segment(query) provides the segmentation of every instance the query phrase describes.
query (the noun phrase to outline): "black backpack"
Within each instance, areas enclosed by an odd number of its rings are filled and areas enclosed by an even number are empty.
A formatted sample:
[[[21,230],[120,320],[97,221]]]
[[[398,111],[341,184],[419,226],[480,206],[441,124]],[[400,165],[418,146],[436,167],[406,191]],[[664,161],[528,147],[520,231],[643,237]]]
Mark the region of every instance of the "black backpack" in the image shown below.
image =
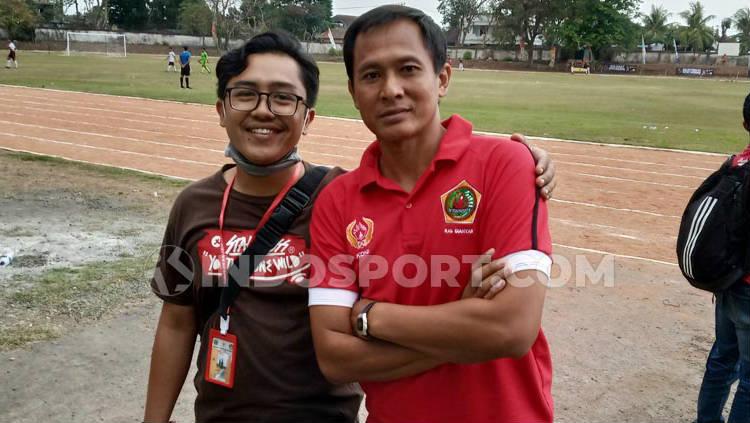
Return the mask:
[[[748,191],[748,175],[750,175],[750,162],[738,167],[732,167],[733,155],[716,171],[705,180],[692,196],[683,214],[677,241],[677,254],[679,266],[684,276],[693,287],[712,292],[718,292],[726,289],[744,277],[748,272],[748,230],[750,226],[746,207]]]

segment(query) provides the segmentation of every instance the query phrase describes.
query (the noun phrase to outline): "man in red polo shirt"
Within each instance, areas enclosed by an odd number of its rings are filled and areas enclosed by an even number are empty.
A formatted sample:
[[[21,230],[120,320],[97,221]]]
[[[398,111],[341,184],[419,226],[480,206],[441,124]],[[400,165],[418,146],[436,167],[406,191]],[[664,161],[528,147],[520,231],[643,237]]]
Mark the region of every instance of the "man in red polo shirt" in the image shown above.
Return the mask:
[[[446,42],[438,26],[421,11],[403,6],[382,6],[359,17],[346,32],[344,50],[350,93],[366,125],[378,138],[366,151],[358,169],[334,180],[318,197],[311,225],[311,253],[315,262],[309,295],[311,322],[318,361],[325,376],[334,382],[359,381],[366,392],[370,423],[410,422],[419,423],[553,422],[550,352],[540,324],[550,265],[551,241],[547,224],[547,208],[534,187],[534,162],[527,148],[510,140],[472,135],[472,125],[457,115],[441,123],[438,102],[447,93],[452,69],[446,63]],[[507,287],[490,301],[474,299],[459,300],[474,259],[489,248],[493,258],[505,264]]]

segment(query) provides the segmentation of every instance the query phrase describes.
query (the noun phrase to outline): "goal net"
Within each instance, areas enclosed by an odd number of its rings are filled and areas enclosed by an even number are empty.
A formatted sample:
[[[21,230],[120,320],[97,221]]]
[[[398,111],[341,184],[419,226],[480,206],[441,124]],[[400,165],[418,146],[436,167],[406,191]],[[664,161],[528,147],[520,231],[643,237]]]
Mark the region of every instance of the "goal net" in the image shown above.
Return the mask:
[[[105,54],[109,56],[125,57],[127,54],[127,42],[124,34],[110,33],[101,32],[93,33],[66,32],[66,55],[79,54]]]

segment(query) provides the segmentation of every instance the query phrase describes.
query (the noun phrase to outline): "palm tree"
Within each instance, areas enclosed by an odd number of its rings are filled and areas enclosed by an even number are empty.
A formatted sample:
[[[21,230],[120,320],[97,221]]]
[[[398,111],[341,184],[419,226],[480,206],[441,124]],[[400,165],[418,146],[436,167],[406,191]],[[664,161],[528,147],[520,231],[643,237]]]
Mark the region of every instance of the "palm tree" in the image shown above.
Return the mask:
[[[729,29],[731,29],[733,22],[731,18],[726,18],[721,21],[721,30],[720,41],[722,42],[726,42],[727,40],[727,33]]]
[[[651,10],[649,14],[641,14],[643,24],[644,36],[646,42],[651,44],[656,43],[666,44],[667,21],[671,15],[664,7],[652,5]]]
[[[736,12],[733,18],[734,26],[738,33],[737,35],[741,44],[742,55],[747,54],[750,49],[750,8],[743,8]]]
[[[686,26],[682,28],[680,36],[681,44],[688,46],[695,53],[700,52],[704,52],[713,46],[714,40],[714,31],[708,24],[709,20],[715,19],[713,15],[704,16],[704,6],[698,1],[690,3],[689,9],[680,13],[680,15],[686,22]]]

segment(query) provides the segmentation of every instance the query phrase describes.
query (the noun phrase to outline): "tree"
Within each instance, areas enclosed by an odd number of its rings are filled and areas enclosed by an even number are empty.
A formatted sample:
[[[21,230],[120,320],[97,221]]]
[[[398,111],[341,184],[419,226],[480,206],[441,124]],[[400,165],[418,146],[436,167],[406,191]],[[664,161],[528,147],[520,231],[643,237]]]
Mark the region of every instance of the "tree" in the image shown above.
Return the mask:
[[[85,14],[83,17],[87,25],[97,29],[109,29],[109,0],[83,0],[84,10],[86,10]]]
[[[712,47],[715,39],[713,29],[707,24],[715,17],[712,15],[704,16],[704,6],[698,1],[690,3],[689,9],[680,13],[680,16],[685,20],[686,24],[680,33],[680,39],[682,44],[690,48],[692,52],[704,52]]]
[[[560,24],[559,35],[568,49],[575,48],[580,48],[586,45],[590,46],[596,57],[601,57],[604,53],[608,54],[614,49],[632,48],[640,42],[638,27],[631,19],[637,16],[636,9],[640,0],[569,0],[565,7],[567,18]]]
[[[270,3],[273,9],[272,20],[279,27],[291,33],[304,41],[313,40],[330,26],[332,15],[332,0],[274,0]]]
[[[564,13],[563,8],[565,2],[558,0],[496,0],[490,7],[493,16],[497,22],[497,29],[498,39],[502,33],[511,35],[514,43],[517,35],[529,49],[527,59],[528,67],[533,63],[534,53],[533,46],[537,38],[549,31],[551,26],[557,22],[557,17]]]
[[[666,37],[668,29],[667,21],[669,18],[670,14],[665,8],[652,5],[650,13],[641,15],[645,42],[651,44],[658,43],[666,45],[670,40]]]
[[[118,26],[119,28],[127,30],[140,29],[144,27],[148,20],[148,10],[146,4],[146,0],[109,0],[109,19],[110,23]]]
[[[148,19],[151,27],[158,29],[173,29],[177,27],[178,19],[180,12],[180,7],[183,1],[184,0],[151,0],[149,3],[149,17]]]
[[[719,38],[721,42],[725,42],[729,39],[728,38],[727,34],[729,29],[731,29],[733,22],[731,18],[726,18],[721,21],[721,34]]]
[[[209,35],[211,30],[213,15],[207,4],[202,0],[186,0],[181,4],[178,19],[178,28],[191,35],[202,36]]]
[[[24,0],[2,0],[0,3],[0,27],[4,28],[8,31],[8,36],[12,39],[32,39],[35,25],[38,23],[39,18]]]
[[[458,32],[458,38],[457,42],[460,46],[464,44],[467,30],[478,16],[482,13],[487,0],[439,0],[438,6],[438,10],[443,17],[443,24],[450,28],[455,28]]]
[[[743,8],[736,12],[733,18],[734,27],[738,31],[737,36],[741,44],[741,54],[744,55],[750,53],[750,8]]]
[[[274,7],[266,0],[242,0],[240,10],[251,34],[257,34],[266,31],[276,25],[275,22],[279,20],[275,18],[279,15],[274,13]]]

